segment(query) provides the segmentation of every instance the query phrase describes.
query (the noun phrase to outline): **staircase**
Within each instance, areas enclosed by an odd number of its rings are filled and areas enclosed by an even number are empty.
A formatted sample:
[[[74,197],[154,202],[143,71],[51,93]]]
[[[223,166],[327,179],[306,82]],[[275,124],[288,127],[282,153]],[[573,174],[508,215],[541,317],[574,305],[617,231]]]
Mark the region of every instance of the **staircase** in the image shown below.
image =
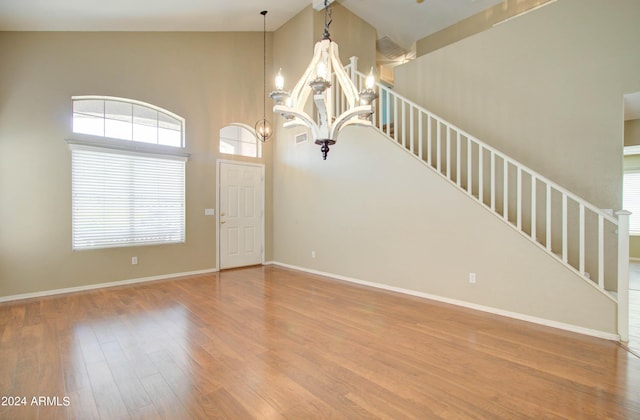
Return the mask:
[[[377,109],[372,121],[373,126],[412,157],[420,161],[520,233],[618,305],[618,331],[622,341],[628,341],[628,268],[629,264],[628,211],[613,213],[600,209],[538,173],[481,141],[470,134],[378,83],[375,89],[378,94]],[[345,67],[359,91],[364,87],[365,75],[357,71],[357,59],[353,56],[350,64]],[[336,116],[345,109],[346,103],[339,91],[334,94]]]

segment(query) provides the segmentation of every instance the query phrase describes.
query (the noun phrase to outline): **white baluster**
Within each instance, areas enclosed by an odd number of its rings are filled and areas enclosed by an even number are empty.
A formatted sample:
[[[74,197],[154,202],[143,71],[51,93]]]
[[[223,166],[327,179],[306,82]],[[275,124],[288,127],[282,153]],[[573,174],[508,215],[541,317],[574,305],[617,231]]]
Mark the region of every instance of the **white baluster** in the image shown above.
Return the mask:
[[[423,149],[423,117],[422,113],[418,112],[418,152],[421,160],[424,160]]]
[[[537,198],[536,193],[537,185],[537,180],[535,176],[531,173],[531,238],[535,241],[537,237],[537,232],[536,234],[537,226]]]
[[[437,142],[436,147],[437,169],[441,174],[441,122],[438,120],[436,120],[437,126],[437,131],[436,140]]]
[[[414,110],[413,105],[410,105],[409,110],[410,114],[409,115],[410,135],[410,151],[413,153],[411,154],[415,153],[414,142],[414,130],[415,132],[414,125]]]
[[[471,140],[468,136],[467,139],[467,192],[471,195],[473,194],[472,181],[472,144]]]
[[[568,261],[568,219],[567,215],[568,211],[567,200],[567,195],[564,193],[562,193],[562,259],[566,264]]]
[[[580,202],[579,209],[579,272],[584,275],[585,271],[585,210],[584,205]]]
[[[491,160],[490,164],[491,170],[491,175],[490,179],[491,183],[490,187],[491,189],[491,208],[494,212],[496,208],[496,199],[495,172],[496,171],[495,164],[495,153],[494,153],[490,151],[491,155]]]
[[[508,222],[509,212],[509,163],[507,159],[503,157],[503,216],[504,220]]]
[[[546,247],[549,252],[552,252],[552,224],[551,203],[552,198],[551,191],[551,187],[548,183],[546,186]]]
[[[456,181],[458,186],[460,187],[461,185],[461,135],[460,131],[457,131],[457,135],[456,156]]]
[[[351,57],[350,58],[350,65],[349,72],[351,79],[355,86],[356,80],[358,61],[358,57],[354,56],[353,56]]]
[[[518,164],[517,169],[517,178],[516,182],[517,182],[516,208],[517,214],[516,225],[519,230],[523,229],[522,228],[522,168]]]
[[[428,115],[427,118],[427,158],[429,166],[433,167],[432,154],[432,119],[430,115]]]
[[[406,102],[402,100],[402,114],[401,118],[402,122],[401,126],[402,136],[402,143],[403,147],[407,148],[406,137]]]
[[[392,106],[395,102],[395,98],[394,98],[392,103],[392,98],[391,91],[387,89],[387,125],[386,123],[387,136],[392,137],[391,128],[392,125],[395,118],[395,108]]]
[[[483,146],[478,143],[478,181],[479,185],[478,190],[478,200],[484,204],[483,195],[484,197],[484,182],[483,178],[484,172],[483,158],[484,154]]]
[[[598,217],[598,283],[600,288],[604,290],[604,227],[604,219],[601,213]]]
[[[451,129],[447,124],[446,129],[447,133],[446,138],[446,152],[447,178],[451,180]]]

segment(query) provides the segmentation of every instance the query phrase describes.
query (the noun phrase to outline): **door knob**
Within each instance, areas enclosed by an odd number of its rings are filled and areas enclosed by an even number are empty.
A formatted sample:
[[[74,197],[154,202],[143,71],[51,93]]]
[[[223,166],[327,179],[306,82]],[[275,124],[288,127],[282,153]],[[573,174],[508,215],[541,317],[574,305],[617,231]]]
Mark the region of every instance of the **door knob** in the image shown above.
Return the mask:
[[[220,221],[221,225],[222,224],[226,223],[226,221]]]

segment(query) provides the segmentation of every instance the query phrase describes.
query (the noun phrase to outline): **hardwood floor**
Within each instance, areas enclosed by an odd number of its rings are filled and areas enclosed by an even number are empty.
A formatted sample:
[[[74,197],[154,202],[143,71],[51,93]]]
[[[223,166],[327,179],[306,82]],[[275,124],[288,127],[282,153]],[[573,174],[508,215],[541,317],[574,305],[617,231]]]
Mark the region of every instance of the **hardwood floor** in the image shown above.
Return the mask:
[[[23,406],[0,406],[0,418],[15,419],[170,418],[352,418],[638,418],[640,414],[640,359],[615,343],[394,293],[353,285],[268,265],[213,274],[11,303],[0,304],[0,391],[3,397],[26,397]],[[33,397],[50,397],[42,405],[32,404]]]

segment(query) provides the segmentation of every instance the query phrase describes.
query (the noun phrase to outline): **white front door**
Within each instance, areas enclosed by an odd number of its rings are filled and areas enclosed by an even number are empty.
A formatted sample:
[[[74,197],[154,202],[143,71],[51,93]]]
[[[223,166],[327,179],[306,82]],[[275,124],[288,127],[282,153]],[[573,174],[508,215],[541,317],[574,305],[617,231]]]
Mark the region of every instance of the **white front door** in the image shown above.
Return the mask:
[[[260,264],[262,263],[263,247],[263,165],[258,165],[230,162],[219,162],[218,168],[219,190],[219,219],[220,269]]]

